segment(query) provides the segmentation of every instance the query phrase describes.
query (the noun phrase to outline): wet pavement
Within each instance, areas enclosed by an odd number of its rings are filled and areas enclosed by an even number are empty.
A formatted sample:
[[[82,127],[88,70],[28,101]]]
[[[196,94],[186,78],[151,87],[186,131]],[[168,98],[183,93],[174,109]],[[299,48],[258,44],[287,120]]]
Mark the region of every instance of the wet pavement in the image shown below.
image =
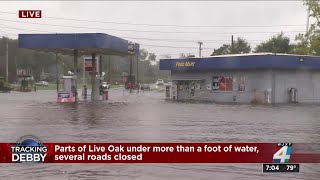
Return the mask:
[[[15,142],[20,136],[33,134],[45,142],[270,142],[319,143],[320,137],[320,105],[278,105],[274,106],[252,105],[241,105],[202,103],[198,102],[188,103],[165,101],[163,92],[153,91],[139,92],[135,91],[131,94],[121,88],[109,90],[110,101],[94,102],[82,102],[76,105],[70,104],[59,104],[55,102],[56,92],[52,90],[45,90],[28,93],[13,92],[9,94],[0,92],[0,142]],[[31,165],[1,164],[0,179],[134,179],[259,179],[309,179],[320,180],[320,164],[302,164],[300,174],[262,174],[261,164],[89,164],[37,164]]]

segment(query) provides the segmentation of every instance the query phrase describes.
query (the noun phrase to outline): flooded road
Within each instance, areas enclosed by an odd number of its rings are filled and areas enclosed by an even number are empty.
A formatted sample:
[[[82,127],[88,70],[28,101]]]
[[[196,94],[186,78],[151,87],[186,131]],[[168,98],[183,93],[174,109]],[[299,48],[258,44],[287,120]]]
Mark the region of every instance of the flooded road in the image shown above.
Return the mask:
[[[152,91],[128,94],[121,89],[111,89],[109,94],[110,100],[102,102],[83,102],[76,105],[60,104],[55,103],[56,91],[46,90],[29,93],[23,93],[13,92],[9,94],[0,93],[0,142],[15,142],[20,136],[33,134],[45,142],[268,142],[319,143],[320,137],[320,105],[288,105],[266,106],[242,105],[228,105],[201,103],[182,103],[165,101],[163,92]],[[45,164],[25,165],[1,164],[0,179],[110,179],[238,179],[309,179],[320,180],[320,165],[313,166],[309,164],[303,164],[299,174],[261,174],[261,164],[133,164]]]

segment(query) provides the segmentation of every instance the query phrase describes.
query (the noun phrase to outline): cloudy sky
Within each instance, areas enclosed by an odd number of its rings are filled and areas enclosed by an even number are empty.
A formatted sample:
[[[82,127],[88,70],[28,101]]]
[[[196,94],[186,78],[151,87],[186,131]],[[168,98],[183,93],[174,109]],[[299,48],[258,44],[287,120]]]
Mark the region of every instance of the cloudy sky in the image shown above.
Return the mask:
[[[66,2],[60,1],[42,1],[30,2],[14,1],[12,2],[0,1],[0,36],[8,36],[14,38],[20,33],[65,33],[88,32],[106,33],[127,39],[141,44],[141,47],[146,49],[150,52],[155,52],[160,59],[165,54],[169,54],[173,57],[177,57],[181,53],[190,53],[198,56],[199,53],[197,41],[202,41],[204,50],[202,51],[203,56],[209,56],[214,48],[219,48],[223,43],[231,43],[231,34],[235,38],[242,37],[248,40],[253,48],[260,42],[261,42],[282,31],[294,40],[295,35],[306,30],[307,10],[301,1],[211,1],[179,1],[175,2],[163,1],[147,2],[149,1],[122,1],[118,2],[108,1],[70,1]],[[42,9],[43,19],[18,19],[18,10],[28,10],[30,9]]]

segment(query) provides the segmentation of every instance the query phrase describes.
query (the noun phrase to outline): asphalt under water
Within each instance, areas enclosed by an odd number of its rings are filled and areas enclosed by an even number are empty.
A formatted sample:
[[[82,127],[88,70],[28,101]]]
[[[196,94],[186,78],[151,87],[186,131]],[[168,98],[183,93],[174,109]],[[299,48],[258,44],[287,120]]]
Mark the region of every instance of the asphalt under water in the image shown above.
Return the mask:
[[[121,89],[111,89],[110,94],[110,100],[101,102],[82,102],[76,105],[66,104],[59,104],[55,103],[56,91],[46,90],[28,93],[13,92],[9,94],[0,92],[0,142],[15,142],[19,137],[31,134],[36,136],[44,142],[272,142],[319,143],[320,137],[320,105],[280,105],[272,106],[202,103],[198,102],[188,103],[165,101],[163,92],[152,91],[128,94]],[[320,164],[303,164],[299,174],[262,174],[261,164],[34,164],[30,165],[16,164],[0,164],[0,179],[147,179],[254,179],[309,179],[320,180]]]

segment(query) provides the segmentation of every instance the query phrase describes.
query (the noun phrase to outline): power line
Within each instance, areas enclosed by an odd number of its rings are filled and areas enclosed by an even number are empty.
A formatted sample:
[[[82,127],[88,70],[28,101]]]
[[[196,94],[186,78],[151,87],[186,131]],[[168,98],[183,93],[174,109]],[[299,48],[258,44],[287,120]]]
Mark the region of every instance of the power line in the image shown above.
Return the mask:
[[[278,32],[237,32],[228,32],[224,33],[214,32],[194,32],[188,31],[190,32],[178,31],[160,31],[142,30],[138,30],[122,29],[118,29],[100,28],[90,27],[76,26],[57,24],[47,24],[31,22],[26,22],[18,21],[14,20],[0,19],[1,21],[14,22],[29,24],[33,24],[45,26],[65,27],[72,28],[90,29],[95,30],[106,30],[117,31],[132,32],[151,33],[175,33],[182,34],[180,33],[189,34],[193,34],[206,33],[223,34],[227,34],[225,35],[234,34],[256,34],[273,33],[280,33]],[[283,31],[281,32],[288,33],[292,33],[305,32],[303,31]]]
[[[166,46],[160,45],[146,44],[139,44],[143,46],[158,47],[173,48],[192,48],[193,49],[197,47],[186,47],[172,46]],[[17,29],[21,30],[23,29],[15,28],[13,29]],[[22,30],[28,31],[28,29],[24,29]],[[6,25],[1,24],[0,25],[4,26]],[[5,27],[10,28],[8,26]],[[207,49],[209,48],[205,48],[203,49]],[[212,47],[211,49],[213,49]]]
[[[13,29],[26,31],[37,32],[43,32],[50,33],[50,31],[37,30],[31,29],[26,29],[16,28],[11,26],[3,25],[5,24],[0,24],[2,26],[9,29]]]
[[[165,39],[149,38],[134,37],[130,37],[122,36],[122,38],[133,39],[150,40],[161,41],[165,41],[180,42],[190,42],[195,43],[193,42],[198,42],[198,40],[184,39]],[[213,40],[209,39],[207,40],[200,40],[203,42],[207,42],[205,43],[212,42],[230,42],[230,40]],[[253,40],[245,39],[248,41],[264,41],[262,40]]]
[[[196,40],[187,40],[179,39],[181,40],[169,39],[158,39],[142,38],[126,37],[122,37],[120,38],[133,39],[147,40],[160,41],[167,41],[174,40],[174,42],[196,42]],[[201,42],[206,42],[208,44],[227,44],[231,41],[225,40],[211,40],[215,42],[213,42],[205,40]],[[23,29],[17,28],[9,27],[2,24],[0,24],[0,26],[4,26],[4,28],[14,29],[27,31],[36,32],[38,31],[36,30]],[[252,44],[256,44],[262,41],[266,41],[264,40],[246,40]],[[18,34],[9,33],[12,35],[18,36]],[[256,43],[254,42],[250,42],[252,41],[256,41]],[[154,46],[156,45],[152,45],[150,46]],[[4,32],[5,34],[5,31],[1,31]],[[142,45],[141,42],[140,44]],[[192,47],[187,47],[190,48]],[[42,30],[41,32],[43,32]]]
[[[215,28],[234,27],[242,28],[251,27],[286,27],[284,26],[290,27],[288,26],[293,27],[304,26],[307,24],[291,25],[293,24],[283,25],[229,25],[219,26],[197,25],[182,25],[156,24],[131,23],[125,22],[104,21],[90,20],[86,19],[82,19],[64,18],[59,17],[43,16],[46,18],[51,19],[66,20],[70,21],[87,22],[97,23],[114,24],[128,25],[145,26],[154,26],[177,27],[182,27],[201,28],[199,27],[208,28]],[[12,14],[16,15],[16,13],[12,12],[0,11],[0,13],[8,14]]]
[[[181,42],[197,42],[197,40],[193,40],[177,39],[164,39],[150,38],[132,37],[122,36],[122,38],[130,39],[145,40],[160,41],[164,41]],[[5,24],[0,24],[2,26],[6,28],[13,29],[21,30],[25,31],[38,32],[42,32],[53,33],[49,31],[36,30],[32,29],[26,29],[16,28],[11,26],[3,25]],[[229,42],[229,40],[202,40],[203,42],[210,43],[216,43]],[[246,40],[249,41],[265,41],[263,40]],[[4,32],[6,31],[1,31]]]
[[[198,47],[193,47],[179,46],[170,46],[160,45],[146,44],[140,44],[144,46],[156,47],[171,48],[183,48],[190,49],[188,48],[193,49],[198,49]],[[208,47],[206,48],[201,48],[204,49],[215,49],[212,47]]]
[[[5,35],[8,36],[9,35],[16,36],[18,35],[10,32],[8,32],[1,30],[0,31],[1,32]]]
[[[140,43],[141,46],[154,47],[165,48],[184,49],[195,49],[198,47],[194,47],[178,46],[172,46],[160,45],[148,44]],[[0,25],[10,29],[15,29],[27,31],[38,31],[36,30],[24,29],[11,27],[1,24]],[[205,48],[202,48],[202,50],[211,50],[216,48],[213,47],[209,47]]]
[[[162,39],[154,38],[149,38],[135,37],[121,36],[121,38],[131,39],[144,40],[160,41],[164,41],[181,42],[198,42],[198,40],[184,39],[166,39],[160,38]],[[16,28],[11,26],[3,25],[5,24],[0,24],[2,26],[6,28],[13,29],[22,30],[38,32],[45,32],[52,33],[54,32],[38,30],[30,29],[26,29]],[[200,41],[208,43],[212,42],[216,42],[218,43],[225,42],[231,42],[228,40],[212,40],[208,39],[210,40],[202,40]],[[245,39],[248,41],[256,41],[260,42],[265,40],[261,40],[253,39],[255,40]],[[4,32],[6,31],[1,31]]]

